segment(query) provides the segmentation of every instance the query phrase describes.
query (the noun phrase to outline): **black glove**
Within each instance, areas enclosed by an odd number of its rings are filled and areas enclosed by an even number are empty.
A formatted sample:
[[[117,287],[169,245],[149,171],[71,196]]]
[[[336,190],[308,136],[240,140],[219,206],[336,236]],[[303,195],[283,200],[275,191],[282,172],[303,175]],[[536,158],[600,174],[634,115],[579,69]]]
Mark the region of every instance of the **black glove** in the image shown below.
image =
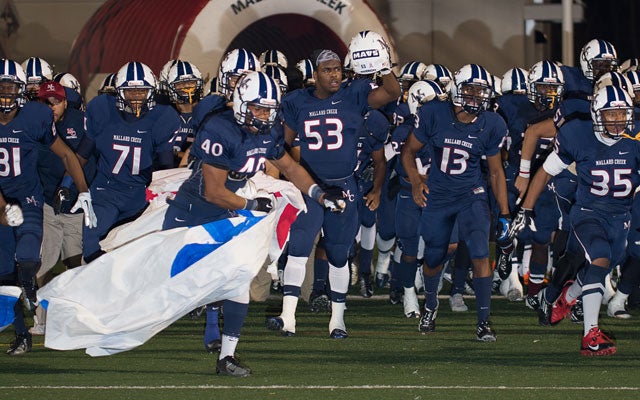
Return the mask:
[[[247,199],[244,209],[248,210],[259,211],[269,213],[273,209],[273,205],[271,199],[266,197],[258,197],[254,199]]]
[[[511,217],[508,215],[500,215],[497,222],[496,231],[495,238],[496,236],[496,243],[500,249],[503,254],[508,255],[513,251],[513,237],[509,235],[511,228]]]
[[[65,201],[70,201],[71,199],[70,189],[67,187],[61,186],[56,189],[53,198],[53,209],[55,216],[61,213],[62,206]]]
[[[342,188],[334,186],[324,189],[323,206],[333,212],[341,213],[345,210],[346,206],[345,198],[343,194]]]

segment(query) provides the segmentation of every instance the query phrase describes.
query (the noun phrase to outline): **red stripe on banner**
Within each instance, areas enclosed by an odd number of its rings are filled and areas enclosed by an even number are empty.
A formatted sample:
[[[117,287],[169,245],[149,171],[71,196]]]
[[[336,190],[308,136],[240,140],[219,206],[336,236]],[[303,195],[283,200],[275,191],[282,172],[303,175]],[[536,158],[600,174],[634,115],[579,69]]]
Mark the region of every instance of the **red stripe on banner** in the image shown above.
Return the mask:
[[[277,224],[276,228],[276,232],[279,248],[282,249],[287,241],[289,234],[290,228],[294,221],[296,220],[299,210],[290,204],[287,204],[282,212]]]

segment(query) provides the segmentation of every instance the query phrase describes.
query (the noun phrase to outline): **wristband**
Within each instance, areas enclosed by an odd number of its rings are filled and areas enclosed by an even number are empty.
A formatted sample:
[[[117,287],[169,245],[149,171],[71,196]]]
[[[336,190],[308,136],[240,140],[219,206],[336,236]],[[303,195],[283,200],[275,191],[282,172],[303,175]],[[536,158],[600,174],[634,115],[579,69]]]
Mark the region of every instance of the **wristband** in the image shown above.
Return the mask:
[[[71,176],[67,175],[66,175],[62,178],[60,186],[67,188],[70,188],[73,183],[73,179]]]
[[[245,205],[243,209],[246,210],[255,210],[255,209],[257,206],[257,201],[254,199],[245,199],[246,204]]]
[[[531,162],[532,161],[523,159],[520,161],[520,165],[519,176],[520,176],[524,178],[530,178],[530,172]]]
[[[319,202],[321,197],[326,193],[320,188],[318,184],[314,184],[309,188],[308,192],[308,196],[313,199]]]

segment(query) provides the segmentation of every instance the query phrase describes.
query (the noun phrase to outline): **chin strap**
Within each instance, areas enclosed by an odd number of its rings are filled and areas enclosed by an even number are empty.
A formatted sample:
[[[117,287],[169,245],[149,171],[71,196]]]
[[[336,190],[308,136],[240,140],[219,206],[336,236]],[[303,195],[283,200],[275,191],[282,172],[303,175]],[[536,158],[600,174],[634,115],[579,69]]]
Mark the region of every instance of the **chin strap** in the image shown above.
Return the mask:
[[[619,135],[619,136],[623,138],[640,141],[640,132],[636,134],[634,135],[636,136],[632,136],[624,132]]]

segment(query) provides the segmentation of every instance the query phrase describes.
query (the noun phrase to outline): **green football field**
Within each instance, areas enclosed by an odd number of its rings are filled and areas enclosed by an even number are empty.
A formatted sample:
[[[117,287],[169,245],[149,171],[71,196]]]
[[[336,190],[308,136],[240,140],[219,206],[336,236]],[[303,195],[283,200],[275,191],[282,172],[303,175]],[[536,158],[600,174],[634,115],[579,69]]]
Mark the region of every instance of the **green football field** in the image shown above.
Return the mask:
[[[512,303],[498,297],[492,304],[492,320],[499,339],[496,343],[479,343],[475,341],[475,311],[451,314],[447,301],[442,299],[435,334],[421,335],[417,330],[417,320],[404,318],[401,305],[391,305],[382,295],[372,299],[349,298],[346,319],[350,339],[334,341],[328,337],[328,314],[313,314],[307,311],[306,303],[301,302],[297,319],[297,335],[287,339],[263,328],[265,316],[277,305],[277,300],[251,305],[237,354],[245,364],[253,369],[253,376],[246,378],[217,377],[215,373],[215,356],[204,352],[202,342],[203,316],[198,320],[183,318],[139,348],[109,357],[93,358],[80,351],[60,352],[44,348],[42,336],[34,338],[34,351],[22,357],[0,356],[0,399],[358,399],[545,399],[640,399],[640,338],[637,318],[625,321],[615,320],[601,314],[601,326],[615,334],[618,341],[618,354],[607,357],[583,357],[578,354],[582,327],[565,320],[555,328],[538,327],[536,316],[521,303]],[[0,334],[0,341],[5,348],[12,339],[12,332],[6,330]],[[467,303],[473,311],[474,301],[468,297]]]

